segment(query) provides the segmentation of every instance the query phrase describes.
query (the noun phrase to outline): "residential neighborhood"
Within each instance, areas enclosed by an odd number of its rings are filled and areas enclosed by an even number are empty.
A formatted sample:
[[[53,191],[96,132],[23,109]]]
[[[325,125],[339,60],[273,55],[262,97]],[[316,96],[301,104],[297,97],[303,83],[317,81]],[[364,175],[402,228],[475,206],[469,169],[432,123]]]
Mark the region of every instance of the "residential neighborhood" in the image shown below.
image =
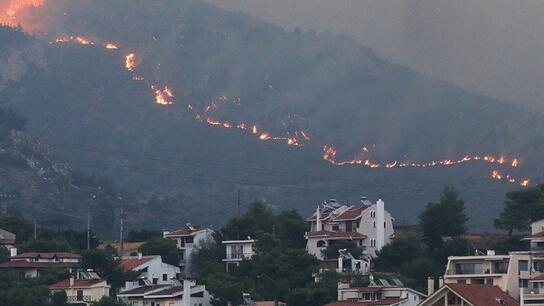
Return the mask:
[[[268,295],[251,286],[259,285],[260,274],[255,275],[257,282],[244,289],[244,280],[264,265],[288,264],[284,260],[313,261],[307,281],[308,286],[319,288],[330,281],[331,296],[318,305],[313,301],[300,302],[305,305],[332,306],[353,306],[388,305],[392,306],[485,305],[544,305],[544,256],[540,243],[544,229],[544,219],[531,222],[528,235],[518,237],[516,245],[527,244],[527,249],[502,252],[472,248],[447,256],[443,268],[419,281],[408,277],[403,268],[391,268],[401,263],[385,259],[389,256],[413,257],[415,239],[404,237],[412,232],[395,226],[392,214],[386,209],[385,201],[379,198],[374,203],[363,196],[359,204],[341,204],[334,200],[327,200],[318,205],[314,213],[305,218],[293,212],[274,215],[266,205],[259,203],[252,204],[243,216],[232,219],[222,230],[188,225],[175,231],[143,232],[139,236],[149,236],[148,240],[129,243],[138,246],[128,255],[116,256],[118,242],[104,242],[99,249],[79,252],[42,252],[40,248],[19,253],[14,234],[1,229],[4,239],[3,249],[10,252],[7,260],[0,264],[0,271],[10,272],[21,279],[40,279],[58,274],[57,280],[47,286],[53,300],[64,295],[65,303],[89,306],[110,301],[111,305],[144,306],[172,306],[253,305],[293,305],[294,296]],[[279,273],[296,277],[299,271],[264,271],[258,273]],[[299,238],[287,228],[300,224]],[[444,237],[442,244],[451,244],[461,238]],[[397,248],[406,248],[402,253],[390,253]],[[292,253],[291,258],[282,256],[283,252]],[[297,244],[302,252],[295,255]]]

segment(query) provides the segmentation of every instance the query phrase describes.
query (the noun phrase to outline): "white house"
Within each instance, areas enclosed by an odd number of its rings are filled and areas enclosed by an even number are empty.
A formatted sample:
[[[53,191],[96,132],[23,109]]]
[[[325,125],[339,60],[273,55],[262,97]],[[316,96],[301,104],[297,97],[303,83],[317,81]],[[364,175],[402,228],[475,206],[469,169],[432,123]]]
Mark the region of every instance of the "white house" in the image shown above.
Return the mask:
[[[307,251],[322,261],[324,258],[322,251],[339,240],[350,240],[354,241],[369,255],[374,257],[379,250],[384,246],[389,243],[394,236],[393,219],[390,213],[385,210],[383,201],[380,198],[375,205],[363,198],[362,205],[357,206],[349,205],[341,205],[334,200],[327,201],[318,207],[316,213],[309,218],[310,230],[306,235],[307,243]]]
[[[419,306],[518,306],[521,304],[518,301],[502,291],[499,287],[495,286],[478,284],[466,284],[456,283],[454,284],[445,284],[435,292],[429,295]]]
[[[128,306],[211,306],[210,302],[211,298],[209,293],[203,285],[197,285],[194,281],[184,280],[182,285],[177,281],[173,281],[167,285],[160,285],[142,286],[123,291],[118,294],[117,297]]]
[[[530,242],[530,244],[531,250],[536,251],[544,251],[544,219],[543,219],[536,221],[531,224],[531,234],[527,236],[526,236],[521,240],[525,240]]]
[[[16,234],[10,232],[0,228],[0,247],[4,246],[5,247],[9,250],[15,245],[16,239]]]
[[[38,277],[41,271],[47,269],[65,269],[71,272],[79,266],[81,256],[76,254],[64,252],[55,252],[51,253],[41,252],[42,253],[33,252],[25,253],[17,255],[17,249],[12,247],[10,261],[2,264],[0,264],[0,269],[5,269],[15,271],[20,276],[26,278],[34,278]]]
[[[157,255],[153,256],[143,256],[140,254],[135,257],[123,257],[120,264],[123,271],[135,271],[139,272],[138,279],[134,280],[134,284],[129,284],[129,286],[139,285],[140,283],[145,282],[151,284],[170,284],[172,279],[176,279],[180,277],[180,268],[163,262],[162,257]]]
[[[226,258],[222,260],[225,262],[227,272],[231,272],[235,270],[240,264],[244,260],[248,260],[252,258],[255,254],[255,246],[256,240],[250,239],[245,240],[233,240],[221,241],[225,245],[226,251]]]
[[[89,306],[99,301],[104,297],[109,297],[111,286],[107,284],[106,280],[100,279],[76,279],[72,278],[59,282],[49,286],[50,291],[54,292],[59,291],[64,291],[67,296],[67,302],[73,304],[84,305]]]
[[[371,281],[371,285],[367,287],[350,288],[349,284],[341,283],[339,284],[337,301],[325,305],[328,306],[364,306],[379,305],[402,306],[418,306],[426,297],[425,295],[419,292],[401,285],[390,285],[386,286],[377,284]]]
[[[496,286],[516,299],[520,299],[520,291],[530,293],[530,280],[544,274],[544,256],[529,252],[511,252],[507,255],[497,255],[492,251],[488,251],[486,255],[470,256],[452,256],[448,257],[448,261],[443,280],[444,284],[482,284]]]
[[[208,228],[202,228],[188,224],[185,228],[173,231],[163,231],[163,238],[167,238],[175,240],[178,248],[181,252],[181,259],[180,266],[182,271],[187,275],[190,271],[191,257],[194,250],[209,243],[213,243],[213,237],[214,231]]]

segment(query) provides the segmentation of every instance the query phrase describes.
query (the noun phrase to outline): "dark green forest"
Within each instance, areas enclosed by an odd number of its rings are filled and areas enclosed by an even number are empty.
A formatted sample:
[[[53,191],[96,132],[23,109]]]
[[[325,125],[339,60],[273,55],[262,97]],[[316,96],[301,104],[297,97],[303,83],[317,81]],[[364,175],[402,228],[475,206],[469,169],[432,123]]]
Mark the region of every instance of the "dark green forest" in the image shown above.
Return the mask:
[[[499,213],[504,194],[517,186],[490,180],[491,165],[473,163],[451,168],[378,170],[355,167],[334,167],[321,159],[323,143],[338,147],[340,158],[352,158],[364,143],[372,146],[371,158],[381,161],[397,158],[420,161],[489,153],[520,156],[522,163],[511,175],[531,177],[535,183],[543,177],[538,158],[544,151],[542,115],[454,87],[380,58],[371,50],[345,37],[332,34],[298,30],[290,32],[242,13],[229,13],[198,1],[98,1],[80,0],[75,1],[51,1],[31,14],[44,26],[31,36],[15,29],[0,27],[0,65],[10,69],[0,69],[0,105],[14,110],[27,121],[26,133],[46,144],[53,153],[64,158],[91,185],[109,189],[103,201],[91,200],[95,215],[110,224],[122,205],[127,207],[128,227],[148,226],[155,229],[175,227],[188,222],[205,225],[220,225],[235,214],[238,189],[244,204],[260,198],[274,205],[275,209],[296,208],[308,215],[317,203],[329,198],[355,202],[364,195],[374,198],[381,196],[399,224],[414,223],[418,216],[416,212],[446,184],[453,184],[463,193],[467,207],[474,213],[467,226],[477,229],[493,230],[493,217]],[[313,138],[303,147],[290,147],[278,142],[263,142],[250,135],[233,130],[218,129],[195,121],[186,105],[201,108],[220,95],[239,99],[240,105],[226,105],[213,114],[223,120],[256,122],[276,135],[291,129],[305,129]],[[84,201],[33,201],[30,196],[13,204],[22,208],[38,207],[81,216],[86,214],[88,204]],[[51,44],[60,35],[82,35],[98,42],[115,41],[120,50],[106,50],[99,45]],[[162,106],[154,104],[153,94],[146,82],[172,86],[176,95],[174,105]],[[138,83],[124,68],[124,54],[134,52],[141,61],[135,70],[147,80]],[[41,218],[46,224],[58,224],[51,215]],[[116,228],[106,226],[112,235]]]

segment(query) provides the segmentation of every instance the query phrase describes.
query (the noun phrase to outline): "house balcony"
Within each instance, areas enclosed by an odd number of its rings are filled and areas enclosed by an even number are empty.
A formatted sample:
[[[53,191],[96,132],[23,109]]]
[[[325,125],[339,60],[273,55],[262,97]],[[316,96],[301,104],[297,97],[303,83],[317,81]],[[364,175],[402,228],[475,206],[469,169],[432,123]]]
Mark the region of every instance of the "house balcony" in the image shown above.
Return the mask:
[[[83,295],[85,296],[79,296],[81,297],[75,296],[68,296],[67,298],[67,302],[70,303],[74,303],[89,302],[87,303],[93,302],[92,299],[92,297],[87,295]]]
[[[524,300],[528,301],[529,300],[544,300],[544,288],[539,288],[533,289],[527,288],[523,288]]]
[[[227,254],[226,258],[222,260],[225,261],[241,261],[245,259],[249,259],[255,255],[254,253],[234,253],[230,254]]]

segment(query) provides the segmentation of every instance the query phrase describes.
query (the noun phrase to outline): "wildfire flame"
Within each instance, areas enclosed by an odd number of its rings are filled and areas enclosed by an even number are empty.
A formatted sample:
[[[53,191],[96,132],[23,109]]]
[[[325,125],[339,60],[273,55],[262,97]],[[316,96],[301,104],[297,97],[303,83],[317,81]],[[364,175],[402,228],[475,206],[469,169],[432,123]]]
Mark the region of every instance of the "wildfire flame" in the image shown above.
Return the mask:
[[[136,55],[133,53],[129,53],[131,54],[126,55],[125,60],[125,67],[128,71],[133,72],[136,66]]]
[[[19,18],[18,13],[22,10],[29,7],[38,7],[43,5],[45,0],[11,0],[3,12],[0,12],[0,24],[3,24],[11,26],[15,26],[21,22]]]
[[[507,164],[514,168],[518,167],[520,161],[516,158],[513,158],[509,164],[504,156],[496,157],[490,155],[482,156],[465,156],[457,160],[446,159],[427,162],[413,162],[393,161],[383,164],[378,163],[368,159],[355,158],[350,160],[340,161],[336,159],[337,155],[337,151],[333,146],[325,145],[323,148],[323,152],[322,159],[336,166],[353,165],[359,165],[371,168],[387,168],[387,169],[412,167],[413,168],[424,168],[440,166],[450,166],[457,165],[473,161],[483,161],[492,164],[498,164],[502,165]],[[527,179],[516,179],[509,175],[503,175],[497,170],[493,170],[491,173],[491,178],[497,180],[502,180],[511,183],[517,183],[522,186],[528,186],[530,181]],[[367,147],[363,147],[363,152],[369,153]]]
[[[518,158],[508,159],[504,156],[482,155],[471,156],[467,155],[455,160],[449,159],[439,160],[435,160],[428,162],[419,162],[394,160],[386,163],[379,163],[367,158],[354,158],[350,160],[337,161],[337,150],[332,146],[328,145],[324,145],[322,159],[335,166],[358,165],[373,169],[378,168],[394,169],[399,168],[423,168],[443,166],[450,166],[462,164],[474,161],[481,161],[491,164],[507,165],[517,169],[520,163]],[[197,121],[216,127],[227,129],[236,129],[247,132],[255,136],[260,140],[265,141],[281,141],[290,146],[303,146],[303,142],[312,140],[307,131],[301,129],[287,132],[285,136],[275,136],[270,132],[259,128],[257,124],[252,124],[245,122],[234,123],[229,121],[220,120],[209,115],[211,112],[216,111],[221,103],[225,103],[230,101],[237,106],[241,106],[241,98],[230,99],[225,96],[219,96],[207,104],[200,113],[196,112],[192,105],[187,105],[188,109],[194,116]],[[168,85],[161,88],[151,84],[151,89],[154,93],[155,97],[155,102],[160,105],[168,105],[172,104],[175,97],[173,90]],[[498,180],[516,184],[525,187],[529,185],[530,179],[517,179],[507,174],[503,174],[497,170],[492,170],[490,177],[495,180]],[[96,44],[91,40],[81,36],[61,36],[54,41],[57,43],[63,43],[74,42],[83,45],[91,45]],[[135,53],[130,53],[125,56],[125,69],[130,72],[134,72],[137,65],[137,59]],[[101,44],[105,49],[119,49],[117,44],[112,42],[106,42]],[[366,145],[361,148],[361,154],[367,154],[371,152]],[[144,77],[139,75],[133,75],[132,79],[138,81],[144,80]]]
[[[105,43],[104,46],[106,49],[119,49],[117,45],[113,43],[109,42],[111,43]]]
[[[167,86],[166,86],[162,89],[156,87],[151,85],[151,89],[154,91],[155,95],[155,100],[157,104],[164,105],[168,105],[173,104],[173,98],[175,97],[172,90]]]

